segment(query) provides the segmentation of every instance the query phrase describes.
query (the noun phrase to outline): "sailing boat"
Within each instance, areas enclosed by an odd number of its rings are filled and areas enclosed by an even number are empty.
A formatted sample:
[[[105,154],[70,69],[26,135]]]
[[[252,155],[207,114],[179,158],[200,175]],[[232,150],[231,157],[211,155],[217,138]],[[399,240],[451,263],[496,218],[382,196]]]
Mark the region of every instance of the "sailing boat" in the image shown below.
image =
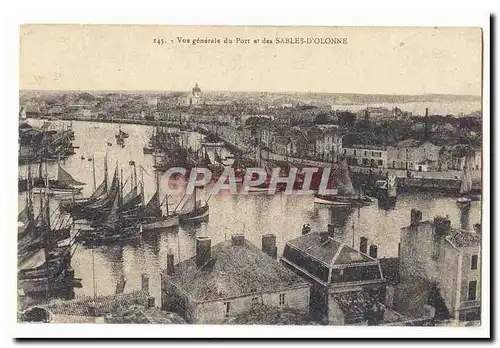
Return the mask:
[[[166,214],[164,215],[161,208],[160,193],[159,175],[155,170],[155,183],[156,189],[154,194],[147,204],[144,207],[140,215],[142,219],[141,222],[142,231],[145,232],[159,230],[177,226],[179,225],[179,215],[174,212],[169,212],[168,195],[165,196],[165,200]],[[144,203],[144,180],[143,180],[142,189],[142,198]]]
[[[121,124],[119,127],[119,132],[115,136],[116,139],[122,139],[122,140],[129,137],[128,133],[124,132],[121,128]]]
[[[181,224],[184,223],[196,222],[204,219],[209,216],[209,206],[207,202],[202,202],[201,200],[197,201],[197,188],[195,187],[193,194],[188,196],[184,203],[181,207],[179,215],[179,221]],[[182,197],[185,198],[186,196]]]
[[[464,208],[470,206],[471,201],[477,201],[481,200],[480,195],[471,195],[472,187],[472,179],[469,168],[468,158],[467,156],[466,161],[463,169],[460,190],[460,197],[457,198],[457,204],[460,208]]]
[[[107,197],[108,189],[108,176],[107,157],[107,153],[104,159],[104,178],[101,184],[96,188],[95,177],[95,161],[92,161],[93,165],[94,187],[94,191],[90,197],[77,199],[73,196],[70,200],[62,200],[60,205],[60,209],[67,212],[71,213],[73,217],[79,216],[83,211],[85,207],[90,205],[99,201],[103,201]]]
[[[71,245],[59,245],[60,240],[54,238],[54,231],[51,226],[48,191],[41,198],[40,226],[36,226],[36,237],[31,239],[38,247],[37,252],[32,253],[27,257],[19,252],[28,243],[19,242],[18,247],[18,259],[19,263],[18,274],[18,287],[22,289],[26,294],[41,293],[45,293],[50,294],[51,291],[67,290],[72,289],[75,284],[74,272],[70,265],[72,252],[71,254]],[[46,176],[46,188],[51,187]]]
[[[314,195],[315,198],[314,203],[342,206],[363,206],[371,204],[373,201],[370,197],[360,194],[356,195],[349,175],[349,171],[346,160],[343,160],[340,164],[334,171],[339,171],[336,193],[329,195],[322,195],[316,192]]]
[[[49,180],[50,188],[48,191],[48,194],[53,195],[66,195],[77,194],[81,193],[83,188],[76,186],[82,186],[86,184],[76,180],[58,163],[58,172],[56,180]],[[41,177],[35,181],[33,193],[41,194],[47,191],[47,187],[44,181]],[[42,165],[40,161],[40,169]]]
[[[126,212],[124,208],[124,200],[122,196],[122,186],[121,181],[118,177],[116,168],[115,173],[114,182],[118,189],[115,195],[112,196],[113,199],[111,207],[108,214],[102,216],[104,219],[100,222],[98,227],[90,229],[82,229],[78,235],[76,240],[85,244],[99,245],[131,240],[135,240],[138,236],[138,224],[127,225],[124,215]]]

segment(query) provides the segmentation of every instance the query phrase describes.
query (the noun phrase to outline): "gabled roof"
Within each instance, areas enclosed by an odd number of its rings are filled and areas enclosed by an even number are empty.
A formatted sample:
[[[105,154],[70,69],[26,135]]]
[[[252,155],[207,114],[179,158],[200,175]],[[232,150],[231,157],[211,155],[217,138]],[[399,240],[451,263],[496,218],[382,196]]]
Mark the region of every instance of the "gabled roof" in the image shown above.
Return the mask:
[[[291,240],[287,242],[288,245],[316,259],[329,267],[332,266],[334,267],[343,265],[370,262],[376,262],[377,260],[353,248],[330,237],[328,238],[326,242],[321,242],[321,235],[317,232],[313,232]]]
[[[272,292],[310,285],[294,273],[280,264],[247,240],[241,245],[232,245],[231,239],[220,243],[211,248],[211,260],[200,268],[196,268],[196,256],[184,261],[174,267],[174,276],[168,276],[165,271],[163,276],[179,288],[191,298],[197,302],[203,302],[246,295]]]

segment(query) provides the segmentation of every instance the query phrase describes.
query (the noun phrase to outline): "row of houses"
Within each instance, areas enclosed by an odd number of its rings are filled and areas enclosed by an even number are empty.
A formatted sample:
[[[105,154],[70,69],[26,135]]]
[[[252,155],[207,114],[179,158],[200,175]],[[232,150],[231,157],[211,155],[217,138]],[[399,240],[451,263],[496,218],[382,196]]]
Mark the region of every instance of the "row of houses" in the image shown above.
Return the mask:
[[[412,209],[410,225],[402,229],[398,259],[391,260],[393,268],[387,268],[386,259],[377,259],[377,247],[370,244],[366,238],[361,237],[359,249],[335,239],[335,227],[330,225],[327,232],[310,232],[286,242],[281,257],[277,257],[276,236],[272,234],[262,235],[262,248],[257,247],[239,234],[212,247],[209,237],[196,237],[196,255],[175,265],[173,255],[168,255],[166,269],[162,272],[161,305],[163,310],[176,313],[190,323],[215,324],[238,322],[239,318],[261,311],[263,320],[252,324],[266,324],[265,318],[295,314],[309,321],[332,325],[389,325],[424,324],[436,320],[453,319],[461,321],[474,321],[480,319],[481,234],[479,229],[473,231],[452,229],[448,219],[438,218],[433,221],[421,221],[421,213]]]
[[[409,139],[390,143],[373,133],[346,133],[337,126],[333,125],[312,127],[306,130],[295,127],[289,127],[281,129],[266,119],[261,119],[260,123],[249,125],[236,119],[229,123],[213,125],[211,130],[217,133],[235,145],[264,147],[275,153],[285,156],[311,159],[329,162],[337,162],[340,157],[347,158],[349,165],[385,169],[398,169],[423,172],[432,171],[462,171],[466,165],[479,173],[481,169],[481,150],[462,144],[440,146],[428,141]]]

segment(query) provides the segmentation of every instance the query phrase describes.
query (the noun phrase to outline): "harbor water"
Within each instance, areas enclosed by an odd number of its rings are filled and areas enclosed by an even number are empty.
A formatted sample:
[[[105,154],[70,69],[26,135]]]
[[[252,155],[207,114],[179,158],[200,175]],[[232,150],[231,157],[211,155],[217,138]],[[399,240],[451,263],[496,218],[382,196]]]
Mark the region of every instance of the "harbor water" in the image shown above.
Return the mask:
[[[166,267],[168,252],[173,253],[176,263],[191,257],[195,254],[195,236],[210,236],[213,245],[230,238],[232,234],[241,233],[250,241],[260,247],[262,234],[272,233],[277,236],[278,255],[280,255],[287,240],[300,236],[302,224],[310,224],[312,231],[326,230],[329,223],[337,225],[336,238],[358,249],[360,237],[368,237],[368,245],[378,245],[378,258],[397,257],[401,228],[409,225],[411,208],[421,210],[424,220],[433,219],[435,214],[449,217],[454,227],[459,227],[461,216],[454,197],[429,192],[398,195],[396,206],[388,211],[378,207],[376,203],[359,209],[337,208],[315,204],[313,196],[255,193],[244,195],[231,195],[223,192],[209,198],[210,212],[209,221],[199,224],[143,236],[137,243],[89,248],[78,245],[72,260],[75,276],[82,279],[83,288],[75,289],[76,296],[113,294],[117,283],[124,277],[126,281],[125,292],[139,289],[141,285],[141,273],[147,273],[150,278],[150,290],[158,305],[160,300],[160,271]],[[121,129],[129,134],[124,147],[118,146],[115,141],[115,135],[118,131],[118,124],[72,121],[75,134],[74,144],[76,153],[60,164],[77,180],[86,183],[81,196],[89,196],[94,189],[93,168],[95,164],[95,179],[97,186],[104,178],[104,158],[107,153],[110,178],[116,166],[121,169],[127,192],[131,188],[129,179],[134,170],[129,161],[135,161],[138,178],[144,180],[146,201],[155,193],[154,156],[142,154],[153,131],[152,127],[137,125],[121,125]],[[481,202],[473,202],[469,214],[469,226],[481,222]],[[196,133],[188,133],[185,140],[191,147],[196,148],[202,137]],[[175,209],[183,195],[174,195],[168,199],[170,209]],[[163,177],[160,181],[160,196],[164,197],[167,193],[168,182]],[[49,178],[57,174],[57,164],[48,164]],[[19,195],[19,209],[23,208],[25,201],[24,193]],[[19,166],[19,176],[26,177],[26,166]],[[58,202],[55,198],[51,200],[52,209],[56,209]],[[40,125],[40,121],[29,120],[32,125]],[[230,152],[224,151],[222,157],[228,156]],[[37,195],[34,206],[38,206]]]

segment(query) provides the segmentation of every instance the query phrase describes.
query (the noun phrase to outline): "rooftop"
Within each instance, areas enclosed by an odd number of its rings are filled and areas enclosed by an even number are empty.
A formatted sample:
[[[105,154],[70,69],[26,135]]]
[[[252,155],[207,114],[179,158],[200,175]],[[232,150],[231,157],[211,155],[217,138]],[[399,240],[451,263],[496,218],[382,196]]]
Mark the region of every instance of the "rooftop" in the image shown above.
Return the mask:
[[[378,135],[373,133],[351,133],[345,135],[342,139],[342,143],[343,147],[360,147],[364,146],[375,147],[384,147],[386,142],[383,136]]]
[[[357,291],[353,292],[349,292],[337,293],[332,294],[332,297],[338,304],[345,316],[356,316],[361,315],[365,313],[372,308],[377,305],[376,298],[365,291]]]
[[[287,242],[288,245],[320,261],[329,267],[330,266],[370,262],[376,262],[376,260],[345,244],[335,240],[330,236],[326,242],[322,242],[320,233],[316,232],[312,232],[291,240]]]
[[[250,242],[245,239],[243,245],[232,245],[231,239],[220,243],[211,248],[211,260],[199,269],[196,266],[196,256],[182,262],[174,267],[174,276],[168,276],[165,269],[163,277],[175,284],[197,302],[202,302],[241,296],[254,293],[276,292],[288,288],[309,286],[309,284],[281,265]]]
[[[452,234],[447,237],[447,240],[454,246],[458,248],[465,248],[475,246],[479,246],[481,243],[481,234],[468,231],[460,230],[454,230]]]

